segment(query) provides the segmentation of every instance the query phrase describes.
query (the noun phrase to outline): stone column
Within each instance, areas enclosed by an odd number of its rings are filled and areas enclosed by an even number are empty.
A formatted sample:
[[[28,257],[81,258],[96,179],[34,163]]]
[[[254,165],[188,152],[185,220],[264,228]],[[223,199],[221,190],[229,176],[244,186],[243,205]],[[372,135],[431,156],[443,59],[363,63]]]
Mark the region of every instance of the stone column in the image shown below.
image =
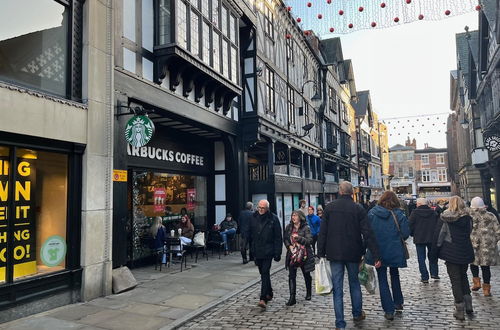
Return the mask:
[[[83,99],[88,101],[87,145],[83,159],[82,200],[81,257],[81,264],[83,268],[82,283],[82,299],[86,301],[100,296],[111,294],[112,252],[112,167],[114,107],[113,78],[113,29],[112,0],[87,0],[84,5],[83,84]]]

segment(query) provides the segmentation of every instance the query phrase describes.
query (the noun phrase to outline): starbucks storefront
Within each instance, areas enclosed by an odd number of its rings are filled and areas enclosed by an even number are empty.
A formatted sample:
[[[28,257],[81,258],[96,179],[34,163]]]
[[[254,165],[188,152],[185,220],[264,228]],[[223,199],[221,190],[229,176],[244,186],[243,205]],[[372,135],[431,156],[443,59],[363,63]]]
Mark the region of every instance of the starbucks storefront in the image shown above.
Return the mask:
[[[120,257],[121,263],[133,267],[150,263],[152,252],[151,248],[152,238],[150,230],[155,217],[161,217],[163,223],[168,230],[177,228],[182,215],[187,214],[196,230],[204,230],[213,224],[214,212],[207,205],[213,205],[215,196],[209,192],[214,190],[215,179],[214,170],[214,161],[215,145],[213,141],[177,131],[171,130],[159,129],[147,145],[140,147],[135,147],[129,144],[125,145],[126,157],[122,158],[123,166],[126,170],[126,180],[115,182],[115,211],[119,207],[120,219],[115,219],[117,226],[114,235],[114,252],[116,256]],[[120,251],[126,251],[119,256]]]

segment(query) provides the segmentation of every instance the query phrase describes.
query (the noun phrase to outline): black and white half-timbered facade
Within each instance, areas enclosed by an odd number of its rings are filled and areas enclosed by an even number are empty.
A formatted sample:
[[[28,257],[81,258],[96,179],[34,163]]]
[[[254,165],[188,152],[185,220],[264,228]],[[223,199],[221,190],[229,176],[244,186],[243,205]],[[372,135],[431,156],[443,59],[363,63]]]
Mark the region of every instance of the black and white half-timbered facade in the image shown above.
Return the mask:
[[[309,205],[317,206],[333,199],[338,192],[338,180],[350,180],[350,171],[353,166],[352,160],[349,105],[351,94],[355,95],[353,79],[349,85],[339,40],[321,42],[312,31],[303,31],[289,13],[282,1],[267,1],[247,1],[257,16],[256,32],[246,45],[242,43],[242,89],[240,120],[247,175],[245,186],[249,199],[255,202],[264,198],[270,201],[272,210],[277,213],[283,223],[287,223],[293,209],[298,208],[299,200],[304,198]]]

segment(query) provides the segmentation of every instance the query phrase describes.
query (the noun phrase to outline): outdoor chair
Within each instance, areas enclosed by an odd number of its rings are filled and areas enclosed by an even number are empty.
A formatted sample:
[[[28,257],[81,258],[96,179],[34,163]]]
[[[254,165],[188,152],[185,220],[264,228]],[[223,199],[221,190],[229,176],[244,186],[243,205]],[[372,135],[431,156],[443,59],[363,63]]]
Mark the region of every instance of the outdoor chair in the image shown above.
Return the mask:
[[[208,232],[207,244],[206,242],[207,247],[211,247],[212,253],[212,257],[214,253],[214,249],[217,249],[219,258],[220,260],[221,254],[221,253],[224,247],[224,243],[221,236],[219,231],[216,231],[212,230]]]
[[[183,269],[183,263],[185,268],[187,264],[187,261],[185,255],[186,251],[183,248],[180,238],[167,238],[165,242],[166,249],[165,253],[169,256],[169,260],[167,261],[167,265],[169,268],[174,256],[176,256],[180,257],[181,273]]]

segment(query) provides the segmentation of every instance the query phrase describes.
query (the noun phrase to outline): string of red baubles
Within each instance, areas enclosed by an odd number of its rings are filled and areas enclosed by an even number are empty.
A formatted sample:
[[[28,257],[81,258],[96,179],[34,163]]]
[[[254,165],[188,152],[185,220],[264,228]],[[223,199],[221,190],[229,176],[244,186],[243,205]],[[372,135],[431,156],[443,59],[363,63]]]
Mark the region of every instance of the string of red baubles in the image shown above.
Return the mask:
[[[474,8],[478,11],[482,10],[482,5],[478,5]],[[451,10],[447,10],[443,13],[447,16],[451,15]],[[400,22],[400,17],[396,17],[392,20],[396,23]],[[370,24],[373,29],[378,25],[375,21]],[[419,13],[418,19],[423,21],[424,15]],[[307,36],[311,35],[311,31],[307,30],[303,32]],[[365,7],[360,6],[358,9],[359,12],[363,12]],[[386,3],[382,2],[380,5],[381,8],[386,8]],[[344,15],[344,11],[340,9],[338,13],[340,16]],[[329,27],[329,31],[333,33],[335,31],[334,27]],[[322,19],[323,16],[320,12],[317,16],[318,19]],[[296,20],[297,23],[299,23],[303,20],[299,17],[297,17]],[[351,30],[354,26],[353,23],[349,23],[348,26]],[[406,0],[406,4],[411,4],[413,0]],[[308,2],[306,7],[312,7],[312,3]],[[286,34],[286,38],[289,39],[291,38],[291,34]],[[293,7],[288,6],[287,11],[291,11]],[[326,0],[327,4],[331,4],[332,0]]]

